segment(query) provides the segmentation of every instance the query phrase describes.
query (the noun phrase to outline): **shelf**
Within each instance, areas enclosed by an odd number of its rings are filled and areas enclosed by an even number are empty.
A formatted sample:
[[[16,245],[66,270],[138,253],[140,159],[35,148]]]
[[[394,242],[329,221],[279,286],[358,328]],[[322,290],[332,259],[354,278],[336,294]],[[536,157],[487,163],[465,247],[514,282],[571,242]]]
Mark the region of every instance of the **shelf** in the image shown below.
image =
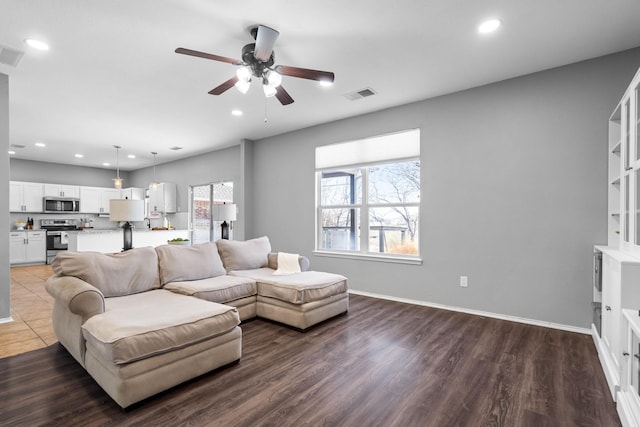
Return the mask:
[[[621,140],[618,140],[612,148],[611,151],[614,155],[615,154],[619,155],[621,150]]]

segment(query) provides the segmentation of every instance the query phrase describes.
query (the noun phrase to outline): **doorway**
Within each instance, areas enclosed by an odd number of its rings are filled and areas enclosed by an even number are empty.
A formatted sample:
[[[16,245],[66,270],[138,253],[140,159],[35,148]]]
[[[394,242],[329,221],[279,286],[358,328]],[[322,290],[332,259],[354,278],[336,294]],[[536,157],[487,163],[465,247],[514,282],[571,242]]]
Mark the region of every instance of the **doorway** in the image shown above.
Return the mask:
[[[190,202],[192,238],[192,244],[202,243],[211,241],[214,242],[221,238],[221,222],[212,220],[212,206],[216,204],[233,203],[233,181],[222,181],[222,182],[200,185],[190,186],[190,192],[191,198]]]

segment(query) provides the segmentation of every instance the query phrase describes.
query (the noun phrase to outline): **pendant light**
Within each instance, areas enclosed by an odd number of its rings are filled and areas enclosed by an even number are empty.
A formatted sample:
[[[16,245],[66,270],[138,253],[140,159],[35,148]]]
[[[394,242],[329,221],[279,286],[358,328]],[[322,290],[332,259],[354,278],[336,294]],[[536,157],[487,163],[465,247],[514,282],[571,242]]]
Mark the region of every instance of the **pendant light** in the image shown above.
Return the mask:
[[[119,175],[119,150],[122,146],[114,145],[114,148],[116,148],[116,166],[117,174],[116,178],[113,179],[114,183],[114,187],[117,189],[121,189],[122,188],[123,180]]]
[[[157,190],[158,184],[159,184],[156,179],[156,155],[159,153],[155,152],[151,152],[151,153],[153,156],[153,179],[151,183],[150,182],[150,186],[153,190]]]

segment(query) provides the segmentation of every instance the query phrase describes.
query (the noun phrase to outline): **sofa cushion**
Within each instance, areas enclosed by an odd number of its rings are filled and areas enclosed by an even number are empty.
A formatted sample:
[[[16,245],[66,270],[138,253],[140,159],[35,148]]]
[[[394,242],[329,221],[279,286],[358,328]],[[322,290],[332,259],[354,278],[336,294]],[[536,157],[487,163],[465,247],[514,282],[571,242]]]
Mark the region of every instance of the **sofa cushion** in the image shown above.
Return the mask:
[[[225,275],[198,280],[173,282],[166,284],[163,288],[175,292],[219,303],[225,303],[247,297],[255,296],[257,293],[257,286],[255,281],[248,278]]]
[[[83,336],[98,352],[103,360],[119,364],[126,363],[175,350],[228,332],[237,326],[240,322],[237,310],[232,307],[174,293],[167,290],[160,289],[140,294],[106,299],[106,311],[87,320],[82,327]]]
[[[118,253],[106,254],[95,252],[79,252],[65,251],[58,254],[52,263],[52,269],[57,276],[74,276],[92,285],[100,290],[105,297],[111,297],[127,295],[155,289],[160,287],[158,271],[158,259],[154,247],[141,247]]]
[[[196,280],[224,275],[226,272],[218,253],[216,244],[212,242],[207,242],[190,246],[178,245],[162,245],[155,248],[158,256],[159,272],[161,284],[164,285],[171,282]]]
[[[323,299],[335,295],[347,292],[347,278],[341,275],[330,273],[313,271],[309,271],[283,276],[273,276],[274,270],[269,268],[262,268],[260,269],[236,271],[228,273],[235,276],[245,277],[253,279],[257,282],[258,290],[258,295],[277,299],[294,304],[303,304]]]
[[[227,272],[238,270],[247,270],[260,268],[266,266],[268,262],[268,256],[271,250],[271,246],[267,236],[244,241],[237,241],[222,239],[216,242],[223,264]]]

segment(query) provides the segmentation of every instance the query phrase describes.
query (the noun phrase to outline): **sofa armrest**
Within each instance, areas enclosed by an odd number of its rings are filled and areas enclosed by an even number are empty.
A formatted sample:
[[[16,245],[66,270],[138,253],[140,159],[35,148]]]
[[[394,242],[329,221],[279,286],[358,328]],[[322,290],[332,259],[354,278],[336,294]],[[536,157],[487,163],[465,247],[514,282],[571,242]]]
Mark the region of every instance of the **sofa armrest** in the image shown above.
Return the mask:
[[[78,278],[71,276],[51,276],[46,283],[46,291],[63,307],[68,307],[69,311],[82,317],[83,322],[95,315],[105,311],[105,304],[102,292],[90,284]]]
[[[269,253],[268,258],[268,267],[277,271],[278,267],[278,253]],[[301,271],[303,272],[308,270],[310,266],[310,262],[308,258],[299,254],[298,258],[298,262],[300,266]]]

